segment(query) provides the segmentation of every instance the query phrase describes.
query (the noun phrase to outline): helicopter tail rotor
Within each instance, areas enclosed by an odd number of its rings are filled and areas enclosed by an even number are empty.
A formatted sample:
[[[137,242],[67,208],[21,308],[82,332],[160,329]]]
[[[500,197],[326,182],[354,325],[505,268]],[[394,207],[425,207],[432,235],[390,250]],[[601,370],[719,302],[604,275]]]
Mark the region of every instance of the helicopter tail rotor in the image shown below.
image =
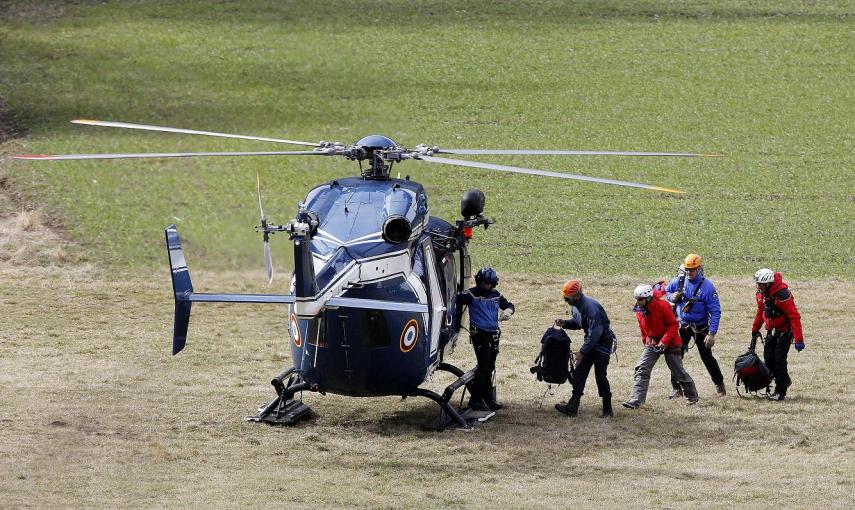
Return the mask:
[[[263,206],[260,188],[260,177],[257,172],[257,192],[260,214],[261,230],[263,233],[263,253],[266,272],[268,280],[268,284],[271,284],[273,280],[273,265],[269,242],[269,237],[270,233],[267,228],[268,226],[267,220],[263,210]]]

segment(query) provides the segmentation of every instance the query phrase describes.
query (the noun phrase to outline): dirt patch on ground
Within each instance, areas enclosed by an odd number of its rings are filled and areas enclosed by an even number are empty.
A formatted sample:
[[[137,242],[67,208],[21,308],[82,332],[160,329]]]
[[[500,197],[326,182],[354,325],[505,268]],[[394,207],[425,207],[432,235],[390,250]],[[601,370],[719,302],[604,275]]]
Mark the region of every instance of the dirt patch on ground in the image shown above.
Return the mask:
[[[20,152],[22,138],[28,132],[16,119],[14,113],[5,101],[0,98],[0,265],[33,265],[46,266],[59,265],[81,261],[76,249],[68,249],[73,245],[67,239],[62,229],[56,226],[57,222],[49,220],[42,205],[34,200],[29,199],[25,193],[15,185],[15,181],[8,171],[9,155]]]
[[[44,224],[42,208],[28,211],[24,210],[0,219],[0,264],[19,265],[54,265],[67,263],[77,260],[66,248],[67,243],[56,233]]]

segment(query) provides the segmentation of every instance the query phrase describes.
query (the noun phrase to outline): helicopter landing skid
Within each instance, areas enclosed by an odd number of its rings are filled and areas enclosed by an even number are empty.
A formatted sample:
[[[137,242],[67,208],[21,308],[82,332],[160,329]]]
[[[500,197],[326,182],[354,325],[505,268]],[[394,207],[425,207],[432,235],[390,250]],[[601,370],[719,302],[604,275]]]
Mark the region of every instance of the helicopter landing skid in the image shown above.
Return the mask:
[[[246,417],[246,421],[266,423],[276,425],[292,425],[303,419],[309,419],[316,416],[313,410],[301,400],[292,400],[294,395],[305,390],[313,390],[307,382],[298,381],[299,377],[294,374],[294,368],[290,367],[273,378],[271,382],[277,393],[277,397],[265,406],[260,407],[256,416]],[[285,377],[289,377],[287,385],[282,382]]]
[[[470,430],[475,426],[486,421],[496,415],[494,411],[479,411],[468,408],[456,407],[450,403],[455,391],[469,383],[475,376],[475,368],[465,373],[460,369],[448,363],[441,363],[436,369],[449,372],[459,377],[447,387],[441,396],[430,390],[419,388],[411,395],[416,396],[424,396],[436,402],[440,407],[440,413],[438,417],[425,425],[426,428],[433,430],[444,430],[454,426],[466,430]]]

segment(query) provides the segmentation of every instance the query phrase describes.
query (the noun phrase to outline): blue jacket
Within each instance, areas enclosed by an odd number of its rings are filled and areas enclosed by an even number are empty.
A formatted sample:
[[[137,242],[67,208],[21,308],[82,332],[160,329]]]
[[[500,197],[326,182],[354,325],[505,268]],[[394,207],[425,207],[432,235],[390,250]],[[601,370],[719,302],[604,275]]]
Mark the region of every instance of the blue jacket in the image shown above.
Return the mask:
[[[610,327],[610,321],[604,309],[598,301],[583,294],[581,298],[572,308],[573,318],[563,321],[562,328],[576,330],[582,329],[586,332],[584,342],[579,350],[583,355],[594,349],[607,354],[612,353],[612,347],[615,336]]]
[[[686,277],[682,297],[679,301],[673,301],[674,294],[679,290],[679,277],[675,277],[668,285],[666,289],[668,301],[676,304],[677,314],[681,324],[693,324],[699,327],[708,328],[709,333],[713,334],[717,332],[721,315],[721,309],[717,292],[714,284],[700,274],[693,280]],[[688,311],[684,311],[685,306],[694,296],[695,300]]]
[[[456,324],[460,325],[464,306],[469,306],[470,326],[483,331],[494,332],[499,331],[498,310],[510,309],[515,310],[514,304],[510,302],[496,290],[484,291],[477,286],[469,289],[457,295],[456,306]]]

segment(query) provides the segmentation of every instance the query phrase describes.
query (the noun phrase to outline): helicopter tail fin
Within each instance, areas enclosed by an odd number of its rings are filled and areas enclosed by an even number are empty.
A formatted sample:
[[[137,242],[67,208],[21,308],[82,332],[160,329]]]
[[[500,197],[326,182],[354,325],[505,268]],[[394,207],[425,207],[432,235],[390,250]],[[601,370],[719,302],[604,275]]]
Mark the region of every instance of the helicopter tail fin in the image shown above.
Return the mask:
[[[189,272],[181,245],[176,225],[171,223],[165,230],[166,239],[173,287],[175,299],[175,305],[172,355],[177,354],[185,347],[192,302],[190,298],[194,292]]]

